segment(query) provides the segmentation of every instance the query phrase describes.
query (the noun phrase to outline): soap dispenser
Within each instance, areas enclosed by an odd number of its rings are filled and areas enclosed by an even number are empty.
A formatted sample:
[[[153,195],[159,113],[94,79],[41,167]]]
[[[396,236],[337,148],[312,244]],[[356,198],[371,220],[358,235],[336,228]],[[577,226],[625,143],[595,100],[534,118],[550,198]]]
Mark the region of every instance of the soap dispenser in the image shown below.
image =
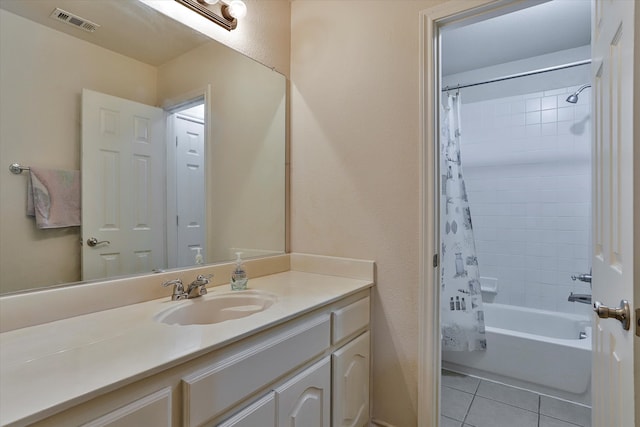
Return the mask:
[[[235,262],[236,264],[232,274],[231,281],[231,290],[243,290],[247,289],[247,284],[248,280],[247,275],[241,256],[242,252],[236,252],[237,257]]]
[[[195,263],[196,265],[200,265],[204,264],[204,260],[202,255],[201,253],[201,249],[202,248],[198,247],[196,249],[197,252],[195,256]]]

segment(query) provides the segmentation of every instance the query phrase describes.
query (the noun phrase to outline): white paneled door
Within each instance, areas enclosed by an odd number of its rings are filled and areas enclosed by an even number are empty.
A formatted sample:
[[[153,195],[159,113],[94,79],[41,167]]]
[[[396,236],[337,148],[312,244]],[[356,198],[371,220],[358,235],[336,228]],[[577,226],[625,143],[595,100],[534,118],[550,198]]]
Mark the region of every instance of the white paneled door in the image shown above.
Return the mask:
[[[82,96],[82,280],[148,272],[165,266],[165,210],[164,191],[165,152],[164,113],[162,109],[84,89]],[[92,237],[98,243],[94,245],[87,243]]]
[[[176,136],[176,174],[177,248],[178,266],[184,266],[195,265],[196,248],[201,248],[201,254],[206,260],[205,239],[206,234],[205,219],[205,188],[204,123],[185,116],[175,115],[174,127]]]
[[[628,330],[624,330],[623,323],[616,319],[595,317],[593,337],[593,425],[597,427],[628,427],[638,425],[639,420],[635,418],[634,378],[640,371],[634,371],[634,347],[640,338],[634,336],[637,318],[633,315],[634,303],[634,281],[638,281],[639,266],[633,266],[639,257],[640,244],[634,227],[640,227],[639,204],[634,202],[634,192],[637,200],[638,188],[634,189],[634,180],[637,185],[640,168],[640,157],[634,151],[634,121],[638,116],[638,110],[634,111],[634,95],[638,99],[637,91],[634,87],[634,33],[636,21],[635,0],[594,0],[592,14],[592,77],[594,110],[593,219],[594,251],[593,256],[593,299],[608,307],[617,308],[623,299],[629,301],[630,319]]]

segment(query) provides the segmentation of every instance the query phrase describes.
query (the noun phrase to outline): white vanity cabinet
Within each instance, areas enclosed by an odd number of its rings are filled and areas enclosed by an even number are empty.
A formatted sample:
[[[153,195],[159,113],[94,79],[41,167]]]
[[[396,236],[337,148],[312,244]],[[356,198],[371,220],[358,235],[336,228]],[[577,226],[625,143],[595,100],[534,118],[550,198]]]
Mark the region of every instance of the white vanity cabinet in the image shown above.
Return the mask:
[[[370,290],[367,288],[304,313],[299,313],[279,324],[239,338],[234,342],[156,372],[135,382],[111,390],[83,403],[40,421],[35,425],[50,426],[84,425],[93,427],[106,426],[228,427],[357,427],[366,426],[369,420],[370,340],[369,336]]]
[[[368,425],[369,419],[369,398],[370,352],[370,332],[365,332],[332,354],[332,363],[333,371],[332,375],[333,391],[332,395],[333,427],[363,427]]]
[[[94,420],[83,425],[83,427],[126,427],[133,426],[152,425],[158,427],[171,427],[171,389],[167,387],[149,395],[134,401],[122,407],[108,413]]]
[[[277,427],[330,427],[331,368],[329,356],[305,370],[276,389],[277,411]]]
[[[266,396],[242,410],[231,418],[217,425],[217,427],[241,427],[270,426],[275,425],[276,409],[275,392],[271,391]]]
[[[350,298],[326,311],[331,321],[323,324],[331,327],[331,333],[320,334],[314,339],[307,335],[307,344],[290,352],[279,352],[281,358],[292,367],[297,365],[292,359],[293,355],[308,352],[320,343],[326,345],[325,356],[272,388],[275,393],[275,404],[271,405],[275,414],[275,421],[271,422],[271,412],[264,411],[263,419],[253,416],[256,403],[265,408],[261,400],[240,410],[227,421],[213,425],[219,427],[237,426],[248,427],[360,427],[368,425],[369,419],[370,341],[369,325],[370,321],[370,299],[368,291],[359,298]],[[269,368],[270,361],[261,357],[260,367]],[[318,340],[320,336],[332,341],[329,344]]]
[[[304,370],[276,388],[265,396],[241,410],[225,422],[212,424],[217,427],[330,427],[331,370],[330,357],[325,358]]]

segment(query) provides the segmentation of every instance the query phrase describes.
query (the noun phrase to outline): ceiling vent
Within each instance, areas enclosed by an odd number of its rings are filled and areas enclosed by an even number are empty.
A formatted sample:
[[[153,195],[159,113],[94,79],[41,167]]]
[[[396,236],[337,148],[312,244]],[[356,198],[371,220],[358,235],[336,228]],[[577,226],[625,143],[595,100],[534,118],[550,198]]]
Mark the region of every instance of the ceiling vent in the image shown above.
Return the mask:
[[[78,16],[69,12],[67,12],[57,7],[52,13],[50,17],[76,27],[85,31],[90,32],[94,32],[100,25]]]

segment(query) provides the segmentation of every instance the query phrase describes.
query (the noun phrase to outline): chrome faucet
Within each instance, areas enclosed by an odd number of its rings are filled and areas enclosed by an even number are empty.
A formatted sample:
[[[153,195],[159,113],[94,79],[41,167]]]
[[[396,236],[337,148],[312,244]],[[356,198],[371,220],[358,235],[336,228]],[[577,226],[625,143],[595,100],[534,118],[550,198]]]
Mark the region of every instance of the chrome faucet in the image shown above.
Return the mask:
[[[569,303],[570,302],[577,302],[581,303],[588,304],[590,305],[592,300],[592,295],[584,294],[575,294],[571,292],[568,298]]]
[[[162,283],[162,286],[165,287],[172,285],[174,285],[173,291],[171,299],[173,301],[187,299],[187,294],[184,290],[184,287],[181,279],[174,279]]]
[[[210,283],[210,279],[213,277],[213,273],[206,276],[204,275],[198,275],[196,279],[190,284],[186,292],[187,298],[195,298],[207,294],[206,285]]]

